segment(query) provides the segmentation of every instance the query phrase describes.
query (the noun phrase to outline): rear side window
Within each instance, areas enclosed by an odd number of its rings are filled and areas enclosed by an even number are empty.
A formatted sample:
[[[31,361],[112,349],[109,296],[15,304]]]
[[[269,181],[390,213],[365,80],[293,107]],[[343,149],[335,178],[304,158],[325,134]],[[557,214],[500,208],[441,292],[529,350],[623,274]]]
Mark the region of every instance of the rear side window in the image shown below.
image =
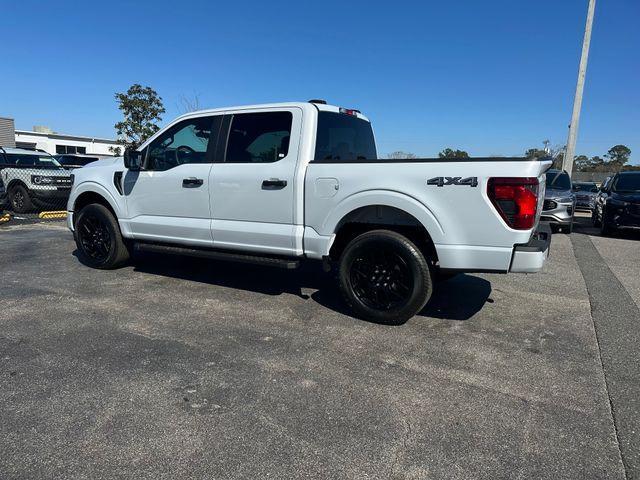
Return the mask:
[[[370,123],[354,116],[326,111],[320,111],[318,115],[318,124],[315,155],[315,160],[353,160],[376,159],[377,155],[373,133]]]
[[[293,116],[291,112],[267,112],[259,113],[234,114],[231,124],[228,139],[225,161],[229,163],[273,163],[284,158],[288,155]]]

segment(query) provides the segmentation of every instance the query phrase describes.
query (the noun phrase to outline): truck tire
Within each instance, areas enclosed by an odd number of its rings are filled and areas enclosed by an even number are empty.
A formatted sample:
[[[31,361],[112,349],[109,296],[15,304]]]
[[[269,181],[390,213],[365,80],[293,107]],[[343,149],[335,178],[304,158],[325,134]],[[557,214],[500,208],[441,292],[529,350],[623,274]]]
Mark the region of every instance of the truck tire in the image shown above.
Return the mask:
[[[74,235],[81,261],[92,268],[101,269],[112,269],[123,265],[129,258],[129,251],[122,236],[116,219],[109,209],[100,204],[89,204],[80,211],[75,222]]]
[[[386,230],[374,230],[359,235],[348,244],[340,257],[338,272],[339,287],[346,303],[357,317],[378,323],[397,325],[402,324],[419,312],[431,297],[433,285],[432,274],[428,263],[423,254],[409,239],[395,232]]]
[[[26,213],[33,210],[34,207],[30,197],[27,189],[22,185],[16,185],[10,189],[8,195],[11,208],[15,213]]]

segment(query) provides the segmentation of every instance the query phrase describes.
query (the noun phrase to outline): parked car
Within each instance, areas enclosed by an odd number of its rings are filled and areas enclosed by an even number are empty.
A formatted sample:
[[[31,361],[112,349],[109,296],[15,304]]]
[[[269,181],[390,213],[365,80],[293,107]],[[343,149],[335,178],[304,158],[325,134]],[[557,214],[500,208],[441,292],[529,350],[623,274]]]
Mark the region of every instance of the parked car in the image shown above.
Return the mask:
[[[598,192],[598,188],[595,182],[573,182],[573,190],[576,202],[575,210],[592,212],[595,207],[595,200]]]
[[[640,172],[634,171],[619,172],[605,181],[598,195],[598,200],[592,217],[593,225],[600,228],[603,235],[613,234],[617,229],[640,228]]]
[[[115,268],[127,260],[132,248],[142,251],[172,253],[296,269],[303,260],[322,260],[325,268],[337,267],[338,285],[349,307],[358,316],[381,323],[402,323],[421,310],[431,295],[434,278],[440,272],[488,271],[495,272],[538,272],[548,256],[550,233],[547,226],[538,227],[541,187],[551,160],[516,158],[436,159],[378,159],[371,123],[360,111],[314,103],[285,103],[193,112],[179,117],[122,159],[92,163],[74,172],[75,179],[68,205],[67,225],[73,232],[82,261],[93,268]]]
[[[71,169],[80,168],[92,162],[99,160],[101,158],[98,156],[87,155],[79,154],[62,154],[58,155],[55,155],[56,160],[66,169]]]
[[[54,157],[44,151],[15,148],[6,148],[0,147],[0,176],[7,192],[8,207],[16,213],[25,213],[37,208],[42,209],[51,208],[60,210],[64,209],[71,189],[72,177],[57,161]]]
[[[594,209],[592,212],[592,222],[594,226],[600,226],[597,220],[597,215],[601,208],[608,195],[607,192],[608,186],[611,181],[613,177],[611,176],[605,178],[605,179],[599,187],[595,197],[594,204]]]
[[[572,183],[569,175],[564,171],[553,169],[546,172],[546,189],[545,193],[541,220],[547,222],[551,225],[552,229],[557,231],[561,230],[571,234],[573,227],[574,214],[576,201],[572,191]]]

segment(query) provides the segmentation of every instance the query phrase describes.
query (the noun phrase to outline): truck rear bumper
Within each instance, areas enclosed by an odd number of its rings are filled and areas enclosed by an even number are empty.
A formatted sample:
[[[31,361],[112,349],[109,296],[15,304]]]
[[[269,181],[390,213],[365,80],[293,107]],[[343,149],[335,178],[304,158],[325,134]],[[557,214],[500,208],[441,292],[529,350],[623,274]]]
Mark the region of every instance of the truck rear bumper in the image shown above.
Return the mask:
[[[543,267],[546,260],[548,258],[551,240],[551,230],[549,224],[545,223],[541,223],[529,242],[523,245],[515,245],[511,265],[509,271],[516,273],[534,273],[540,271]]]

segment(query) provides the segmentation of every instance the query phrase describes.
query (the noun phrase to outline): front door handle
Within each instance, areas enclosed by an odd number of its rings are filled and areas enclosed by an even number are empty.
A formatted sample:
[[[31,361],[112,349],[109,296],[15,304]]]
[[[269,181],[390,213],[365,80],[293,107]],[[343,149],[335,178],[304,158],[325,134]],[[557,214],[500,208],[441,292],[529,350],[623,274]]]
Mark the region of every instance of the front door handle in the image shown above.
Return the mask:
[[[183,179],[182,184],[183,188],[195,188],[199,187],[203,185],[203,179],[199,179],[194,177],[191,177]]]
[[[262,189],[269,190],[274,190],[281,189],[287,186],[287,182],[288,181],[279,179],[273,178],[269,179],[262,182]]]

